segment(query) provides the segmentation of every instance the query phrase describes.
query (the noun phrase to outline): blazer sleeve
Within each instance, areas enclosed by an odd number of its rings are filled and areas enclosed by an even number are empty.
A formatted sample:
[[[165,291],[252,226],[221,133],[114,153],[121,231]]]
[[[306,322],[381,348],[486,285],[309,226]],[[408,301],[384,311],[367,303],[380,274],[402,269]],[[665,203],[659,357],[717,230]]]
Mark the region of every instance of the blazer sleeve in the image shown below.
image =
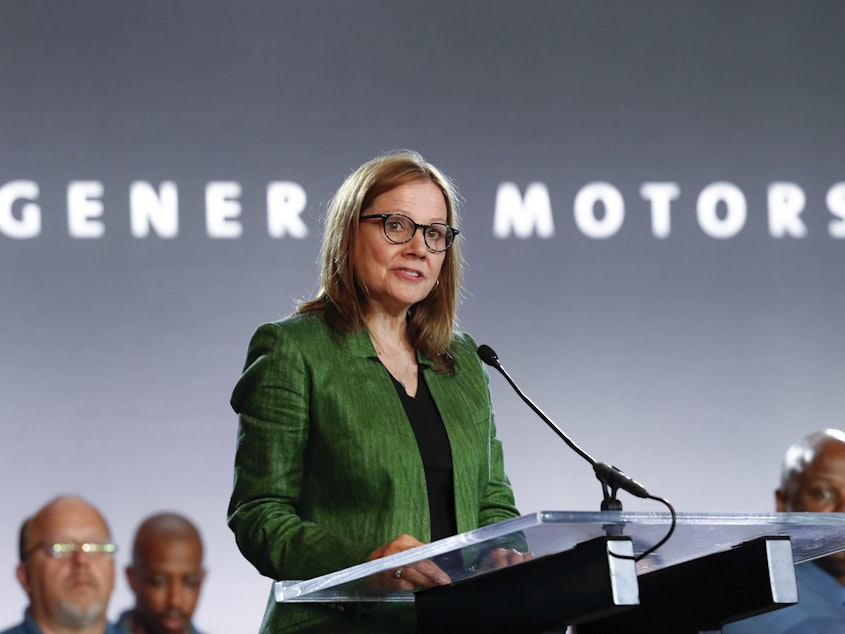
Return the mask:
[[[490,466],[489,475],[479,509],[479,526],[485,526],[519,516],[518,510],[515,504],[513,491],[505,471],[502,443],[497,436],[493,416],[491,411],[489,444]]]
[[[368,556],[379,545],[356,543],[346,538],[338,531],[302,519],[297,512],[303,484],[306,450],[309,434],[309,384],[301,346],[297,345],[295,337],[283,336],[281,324],[271,323],[260,326],[250,342],[244,371],[233,392],[231,404],[238,416],[238,426],[233,490],[228,510],[228,523],[244,556],[264,575],[276,579],[306,579],[366,561]]]

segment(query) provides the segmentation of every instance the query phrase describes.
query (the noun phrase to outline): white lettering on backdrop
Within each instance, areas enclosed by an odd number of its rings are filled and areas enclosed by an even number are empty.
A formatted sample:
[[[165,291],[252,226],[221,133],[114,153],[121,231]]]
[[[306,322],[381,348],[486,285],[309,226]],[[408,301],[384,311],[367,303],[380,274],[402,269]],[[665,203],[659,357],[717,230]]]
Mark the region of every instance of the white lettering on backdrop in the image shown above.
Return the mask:
[[[527,185],[523,194],[515,182],[503,182],[498,185],[493,213],[492,234],[497,239],[553,238],[556,232],[552,199],[545,183],[533,182]],[[134,181],[129,185],[128,202],[131,237],[138,239],[153,237],[172,239],[179,236],[180,205],[179,190],[176,182],[164,181],[157,186],[145,181]],[[618,234],[636,204],[627,202],[618,187],[606,182],[597,181],[586,184],[577,191],[572,204],[572,220],[578,232],[589,239],[606,240]],[[704,235],[719,240],[734,238],[745,228],[749,212],[747,199],[741,188],[729,181],[709,183],[698,192],[693,208],[684,208],[685,213],[694,212],[698,226]],[[20,179],[0,184],[0,236],[17,240],[37,239],[42,233],[42,188],[37,181]],[[109,215],[103,200],[107,188],[100,180],[68,182],[65,191],[67,233],[73,239],[100,239],[105,238]],[[769,236],[776,239],[805,238],[814,231],[805,218],[807,199],[804,188],[793,182],[777,181],[768,185],[765,198],[765,211]],[[308,198],[302,185],[289,181],[273,181],[266,185],[266,229],[268,237],[303,239],[311,234],[302,217]],[[209,181],[205,185],[204,214],[206,235],[212,239],[236,239],[242,237],[242,185],[236,181]],[[678,214],[677,203],[682,193],[680,185],[674,182],[643,182],[639,188],[639,198],[647,204],[652,236],[659,239],[671,238],[673,213]],[[824,198],[827,211],[831,217],[826,227],[827,236],[845,240],[845,181],[829,187]],[[60,216],[50,209],[45,218],[54,219]]]
[[[510,237],[527,238],[533,237],[548,238],[554,236],[555,230],[548,186],[540,182],[529,183],[524,198],[515,183],[505,182],[499,185],[494,212],[494,236],[503,240]],[[731,182],[714,182],[699,191],[695,204],[695,214],[698,225],[704,234],[715,239],[729,239],[739,234],[745,226],[748,214],[748,205],[744,192]],[[593,182],[582,187],[574,197],[573,214],[575,225],[584,236],[594,239],[607,239],[617,234],[625,221],[625,200],[618,188],[606,182]],[[802,217],[806,204],[806,194],[798,184],[787,182],[772,182],[767,189],[766,208],[769,235],[773,238],[804,238],[810,232]],[[639,188],[640,197],[649,204],[652,236],[664,240],[671,235],[672,203],[681,197],[681,188],[677,182],[645,182]],[[832,185],[826,196],[827,211],[835,218],[828,223],[827,232],[831,238],[845,239],[845,182]]]
[[[129,207],[131,237],[142,239],[153,235],[160,238],[173,239],[179,236],[179,196],[177,184],[170,181],[162,182],[158,188],[146,181],[134,181],[129,188]],[[21,240],[40,237],[42,230],[42,210],[39,201],[41,191],[38,183],[30,180],[14,180],[0,186],[0,235]],[[101,181],[70,181],[66,188],[66,210],[69,236],[76,239],[102,238],[106,235],[104,197],[105,187]],[[279,181],[267,185],[267,234],[274,238],[290,237],[302,239],[310,234],[300,214],[306,209],[307,196],[304,188],[295,182]],[[213,181],[207,183],[205,189],[205,226],[207,237],[215,239],[241,238],[243,230],[240,220],[242,186],[236,181]]]

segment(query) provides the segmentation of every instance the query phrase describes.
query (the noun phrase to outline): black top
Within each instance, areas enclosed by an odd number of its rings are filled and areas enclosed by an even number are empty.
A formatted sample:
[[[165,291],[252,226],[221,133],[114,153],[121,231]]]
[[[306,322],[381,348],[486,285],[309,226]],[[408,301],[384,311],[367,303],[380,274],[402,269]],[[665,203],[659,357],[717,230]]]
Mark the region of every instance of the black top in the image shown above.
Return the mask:
[[[424,468],[428,494],[432,541],[457,534],[453,479],[453,467],[449,441],[442,418],[422,376],[422,366],[418,372],[418,379],[416,397],[409,396],[405,390],[404,386],[391,375],[392,379],[416,438]]]

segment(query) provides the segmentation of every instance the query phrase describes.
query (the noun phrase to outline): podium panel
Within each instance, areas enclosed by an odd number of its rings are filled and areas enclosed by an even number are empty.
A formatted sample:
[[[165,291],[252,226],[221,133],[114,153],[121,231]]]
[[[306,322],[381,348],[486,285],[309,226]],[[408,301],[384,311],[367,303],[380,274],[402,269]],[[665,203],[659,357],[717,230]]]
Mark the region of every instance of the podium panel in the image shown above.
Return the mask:
[[[638,576],[641,604],[621,614],[605,616],[577,626],[576,634],[621,634],[642,632],[676,634],[694,634],[720,631],[724,622],[750,616],[795,604],[798,598],[790,539],[786,537],[760,538],[737,546],[731,549]]]
[[[629,538],[607,537],[579,544],[570,550],[534,559],[449,585],[419,591],[416,595],[417,634],[440,634],[447,632],[498,634],[530,634],[560,628],[562,624],[603,617],[638,604],[638,592],[632,546]]]
[[[661,632],[680,634],[719,630],[722,623],[789,605],[797,600],[793,565],[845,549],[845,513],[679,514],[673,536],[657,550],[635,562],[635,555],[646,552],[663,538],[672,523],[670,514],[615,511],[593,512],[541,511],[455,536],[309,580],[277,582],[273,588],[278,602],[329,602],[334,603],[415,602],[418,632],[533,633],[575,625],[579,634]],[[374,583],[373,576],[428,560],[439,566],[452,579],[450,585],[413,592],[384,590],[384,583]],[[513,548],[532,555],[520,562],[490,570],[484,566],[485,555],[496,548]]]
[[[414,592],[372,590],[367,581],[369,576],[431,558],[456,582],[471,579],[485,572],[476,564],[483,553],[494,548],[515,546],[532,553],[535,559],[569,550],[580,544],[606,536],[625,536],[630,538],[635,555],[643,552],[661,539],[670,526],[671,516],[667,513],[611,511],[595,512],[540,511],[424,545],[413,549],[308,580],[283,580],[275,584],[275,598],[281,602],[414,602]],[[676,529],[671,539],[656,551],[636,564],[636,575],[642,575],[721,552],[729,551],[738,545],[764,537],[787,537],[791,539],[793,563],[799,563],[845,549],[845,513],[770,513],[748,514],[724,513],[678,513]]]

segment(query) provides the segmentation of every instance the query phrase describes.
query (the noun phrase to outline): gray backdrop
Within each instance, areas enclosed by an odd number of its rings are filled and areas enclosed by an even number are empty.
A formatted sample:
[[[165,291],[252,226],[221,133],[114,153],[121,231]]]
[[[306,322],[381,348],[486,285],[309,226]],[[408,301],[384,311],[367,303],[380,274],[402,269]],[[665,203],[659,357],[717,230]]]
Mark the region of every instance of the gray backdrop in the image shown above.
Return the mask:
[[[462,193],[467,283],[461,326],[495,348],[510,372],[536,402],[593,455],[620,467],[683,511],[771,511],[780,458],[790,441],[823,426],[842,426],[845,201],[842,2],[498,1],[399,3],[390,1],[228,2],[51,2],[7,0],[0,5],[0,394],[2,401],[3,518],[0,531],[0,627],[18,620],[27,600],[13,577],[19,521],[59,492],[81,492],[109,518],[125,565],[134,528],[149,512],[175,508],[196,519],[206,539],[209,574],[195,621],[209,632],[249,633],[256,630],[270,585],[241,558],[224,521],[231,480],[236,420],[227,403],[256,324],[282,316],[314,291],[320,228],[326,202],[349,170],[384,150],[414,147],[456,179]],[[591,470],[532,415],[497,374],[490,381],[509,471],[521,510],[597,510],[602,495]],[[109,612],[116,615],[130,600],[122,573]],[[663,510],[654,503],[622,497],[626,510]],[[268,209],[287,222],[280,238],[268,230]]]

